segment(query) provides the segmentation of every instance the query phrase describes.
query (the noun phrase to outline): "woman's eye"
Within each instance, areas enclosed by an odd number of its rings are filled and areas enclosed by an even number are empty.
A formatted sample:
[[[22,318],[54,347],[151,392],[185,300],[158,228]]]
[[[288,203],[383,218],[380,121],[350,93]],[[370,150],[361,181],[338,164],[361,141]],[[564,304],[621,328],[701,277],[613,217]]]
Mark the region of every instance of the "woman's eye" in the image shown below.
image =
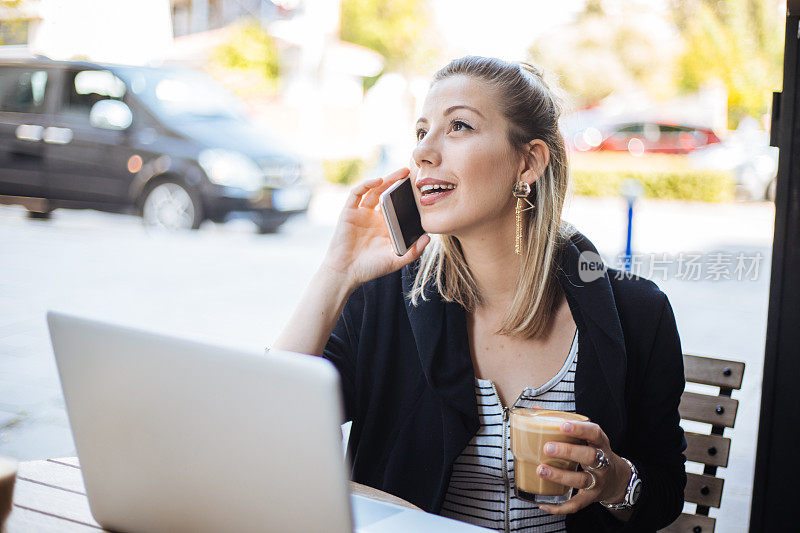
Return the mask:
[[[460,120],[456,120],[451,123],[450,127],[450,131],[461,131],[464,129],[474,129],[466,123]],[[427,133],[427,131],[423,129],[417,129],[416,132],[416,138],[417,142],[421,141]]]

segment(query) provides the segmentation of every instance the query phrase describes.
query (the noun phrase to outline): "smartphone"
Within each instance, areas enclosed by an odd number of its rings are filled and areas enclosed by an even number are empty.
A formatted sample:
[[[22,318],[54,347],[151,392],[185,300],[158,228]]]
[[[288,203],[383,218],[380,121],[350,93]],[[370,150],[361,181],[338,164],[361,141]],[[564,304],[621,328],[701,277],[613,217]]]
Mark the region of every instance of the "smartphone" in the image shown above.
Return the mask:
[[[405,178],[393,184],[380,195],[379,204],[390,234],[395,253],[399,256],[404,255],[407,251],[425,232],[422,227],[419,210],[416,203],[410,178]]]

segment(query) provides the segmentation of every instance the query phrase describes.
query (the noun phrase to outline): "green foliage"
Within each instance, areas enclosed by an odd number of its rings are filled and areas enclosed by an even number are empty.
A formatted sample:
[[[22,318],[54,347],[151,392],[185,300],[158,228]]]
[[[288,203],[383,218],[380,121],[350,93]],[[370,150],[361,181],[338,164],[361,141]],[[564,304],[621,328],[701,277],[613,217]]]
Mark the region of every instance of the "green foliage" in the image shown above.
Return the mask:
[[[603,15],[605,14],[602,5],[602,0],[587,0],[585,5],[583,14],[584,16]]]
[[[432,52],[432,48],[425,36],[430,18],[426,12],[427,6],[425,0],[341,0],[340,38],[345,41],[357,44],[373,50],[382,55],[386,62],[386,70],[397,70],[407,72],[415,71],[425,66]]]
[[[714,202],[731,201],[734,196],[735,183],[729,172],[700,170],[687,172],[652,172],[630,171],[599,171],[584,169],[574,169],[572,172],[575,194],[587,196],[620,196],[620,185],[626,178],[633,178],[642,183],[645,198]]]
[[[375,76],[364,77],[362,81],[363,90],[365,93],[375,85],[384,72],[383,70]]]
[[[605,13],[599,0],[593,0],[588,2],[574,22],[545,34],[534,43],[528,53],[530,61],[560,76],[559,84],[572,98],[578,106],[591,106],[612,93],[641,86],[658,99],[671,96],[675,89],[672,80],[671,49],[648,29],[650,10],[634,5],[625,5],[625,16],[609,16]]]
[[[213,60],[216,66],[249,74],[254,74],[263,81],[265,86],[274,91],[280,76],[280,66],[278,49],[270,36],[256,20],[249,20],[237,25],[230,39],[216,48],[213,55]]]
[[[350,159],[334,160],[324,161],[323,166],[324,174],[327,180],[336,184],[349,185],[358,182],[362,176],[366,166],[366,162],[358,158],[352,158]]]
[[[678,59],[678,86],[685,91],[694,91],[708,81],[721,80],[728,89],[728,115],[730,126],[735,127],[744,116],[761,116],[769,111],[772,92],[781,88],[783,40],[783,22],[781,7],[785,5],[784,0],[727,0],[723,2],[712,2],[708,0],[683,0],[673,4],[673,16],[685,43],[685,49]]]
[[[772,93],[781,87],[785,0],[667,0],[675,32],[674,37],[664,37],[669,31],[651,31],[656,11],[645,3],[627,2],[621,13],[611,15],[605,12],[602,0],[589,0],[573,22],[545,34],[534,43],[529,52],[530,61],[562,76],[559,84],[582,106],[591,106],[615,91],[642,88],[655,99],[667,99],[681,93],[695,92],[708,82],[719,80],[727,87],[730,127],[736,127],[744,116],[759,117],[768,112]]]
[[[0,10],[2,10],[4,18],[0,23],[0,45],[9,45],[26,44],[28,40],[28,30],[31,20],[25,16],[21,9],[23,6],[23,0],[0,0]]]

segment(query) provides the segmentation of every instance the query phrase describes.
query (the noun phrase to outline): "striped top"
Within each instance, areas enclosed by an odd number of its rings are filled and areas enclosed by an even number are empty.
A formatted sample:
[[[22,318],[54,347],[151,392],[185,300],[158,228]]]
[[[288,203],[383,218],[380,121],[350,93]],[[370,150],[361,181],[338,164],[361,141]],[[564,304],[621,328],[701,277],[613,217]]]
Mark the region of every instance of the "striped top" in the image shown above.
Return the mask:
[[[517,498],[514,493],[514,461],[510,451],[510,431],[503,417],[503,409],[492,380],[475,378],[480,426],[476,434],[454,463],[452,474],[441,512],[444,516],[499,531],[521,531],[554,532],[566,531],[565,515],[552,515],[538,509],[535,504]],[[553,377],[536,390],[526,386],[512,407],[538,407],[575,412],[574,380],[578,353],[578,333],[576,329],[571,348],[563,366]]]

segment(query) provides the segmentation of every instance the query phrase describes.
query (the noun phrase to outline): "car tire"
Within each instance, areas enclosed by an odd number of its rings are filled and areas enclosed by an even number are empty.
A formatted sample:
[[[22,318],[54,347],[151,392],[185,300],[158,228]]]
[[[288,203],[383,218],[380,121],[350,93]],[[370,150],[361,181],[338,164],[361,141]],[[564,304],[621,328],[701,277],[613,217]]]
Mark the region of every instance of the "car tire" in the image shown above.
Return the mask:
[[[197,195],[186,186],[176,180],[167,180],[156,183],[149,187],[143,198],[141,214],[144,224],[149,227],[170,230],[179,230],[198,229],[203,220],[202,205]]]
[[[765,200],[775,202],[777,176],[770,181],[765,190],[764,197]]]
[[[257,225],[257,233],[261,235],[268,234],[277,234],[282,223],[273,223],[258,222]]]
[[[52,217],[52,211],[41,212],[37,211],[30,211],[30,209],[27,213],[27,218],[35,220],[50,220]]]
[[[738,202],[746,202],[754,200],[754,194],[744,186],[739,185],[735,187],[734,196],[734,200]]]

